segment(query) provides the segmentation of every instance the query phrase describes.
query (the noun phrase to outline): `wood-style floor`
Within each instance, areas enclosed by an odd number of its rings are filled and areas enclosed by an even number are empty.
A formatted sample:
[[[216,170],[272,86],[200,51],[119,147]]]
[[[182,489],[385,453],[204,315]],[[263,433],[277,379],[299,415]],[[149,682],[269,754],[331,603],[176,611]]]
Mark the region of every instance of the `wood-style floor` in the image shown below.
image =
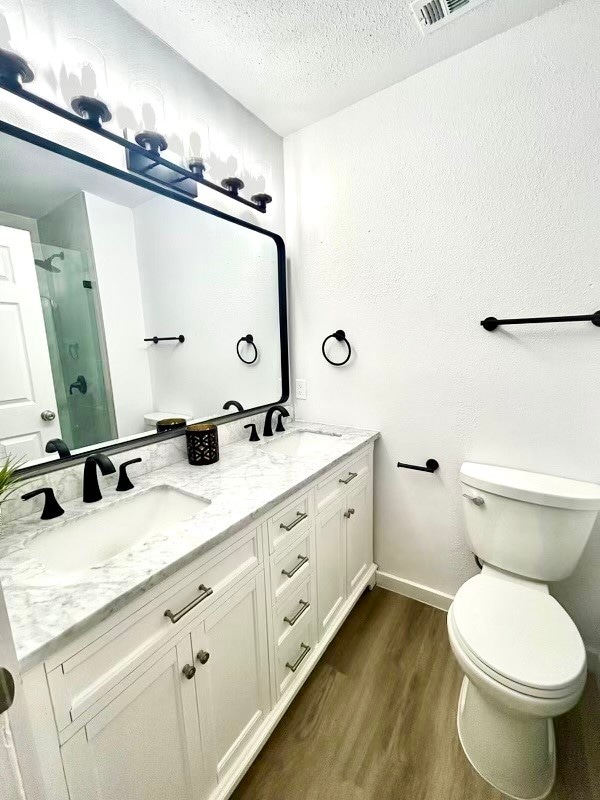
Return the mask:
[[[501,800],[504,796],[484,782],[469,765],[458,742],[455,719],[461,675],[447,641],[445,613],[378,588],[362,597],[235,792],[231,800]],[[576,709],[556,721],[558,772],[552,800],[600,800],[600,694],[595,680],[590,678],[583,700]]]

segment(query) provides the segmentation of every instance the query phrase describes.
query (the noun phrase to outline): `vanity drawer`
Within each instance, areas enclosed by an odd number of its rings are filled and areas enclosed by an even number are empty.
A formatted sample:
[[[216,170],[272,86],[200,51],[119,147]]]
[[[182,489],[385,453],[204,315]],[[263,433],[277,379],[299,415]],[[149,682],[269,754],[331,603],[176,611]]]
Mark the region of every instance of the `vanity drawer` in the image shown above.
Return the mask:
[[[316,645],[316,629],[314,611],[311,607],[303,622],[298,624],[297,628],[292,634],[288,636],[277,650],[277,687],[279,696],[283,695],[300,672],[313,653]]]
[[[354,460],[348,463],[342,468],[318,484],[316,491],[316,499],[318,510],[339,497],[349,488],[351,488],[360,478],[368,473],[369,469],[369,452],[367,451]]]
[[[260,563],[260,548],[256,529],[214,559],[209,561],[168,591],[159,596],[128,618],[47,674],[59,731],[63,729],[82,714],[126,675],[145,661],[164,641],[180,633],[182,629],[213,605],[214,601],[236,585]],[[165,616],[168,610],[172,616]]]
[[[290,596],[285,598],[273,612],[273,622],[274,638],[278,648],[282,643],[305,619],[309,617],[313,606],[311,590],[312,577],[308,576],[304,581],[301,587]]]
[[[289,542],[303,531],[309,528],[313,520],[311,497],[307,493],[281,510],[268,520],[269,549],[271,553]]]
[[[309,531],[288,549],[275,555],[271,560],[271,588],[273,604],[278,604],[281,600],[298,587],[310,576],[313,566],[313,554],[311,550],[311,532]]]

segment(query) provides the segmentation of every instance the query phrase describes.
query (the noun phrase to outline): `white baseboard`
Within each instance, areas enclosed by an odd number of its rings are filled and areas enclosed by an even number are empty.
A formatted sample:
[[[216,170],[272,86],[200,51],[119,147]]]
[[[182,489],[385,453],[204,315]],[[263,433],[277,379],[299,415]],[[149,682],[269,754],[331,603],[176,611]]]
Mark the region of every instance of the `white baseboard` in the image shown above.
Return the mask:
[[[378,570],[377,575],[377,584],[383,588],[388,590],[411,598],[426,604],[442,610],[447,611],[453,599],[452,595],[433,589],[430,587],[405,579],[400,578],[391,574]]]
[[[588,671],[595,675],[597,679],[600,688],[600,650],[587,646],[586,648]]]

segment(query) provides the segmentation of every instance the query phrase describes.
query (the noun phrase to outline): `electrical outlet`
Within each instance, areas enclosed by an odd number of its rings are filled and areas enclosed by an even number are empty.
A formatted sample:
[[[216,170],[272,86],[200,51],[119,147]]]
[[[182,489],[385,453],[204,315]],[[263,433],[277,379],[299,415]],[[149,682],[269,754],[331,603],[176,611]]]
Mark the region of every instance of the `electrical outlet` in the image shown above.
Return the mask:
[[[307,384],[305,379],[295,379],[295,395],[296,399],[301,400],[299,399],[305,400],[307,397]]]

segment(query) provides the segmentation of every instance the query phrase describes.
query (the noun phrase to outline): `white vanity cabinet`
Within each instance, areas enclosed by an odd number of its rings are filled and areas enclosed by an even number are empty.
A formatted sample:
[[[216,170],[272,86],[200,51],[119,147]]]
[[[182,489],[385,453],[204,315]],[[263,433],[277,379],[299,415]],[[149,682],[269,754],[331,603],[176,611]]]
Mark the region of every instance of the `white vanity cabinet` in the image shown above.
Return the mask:
[[[194,657],[196,690],[205,754],[211,773],[219,782],[264,720],[270,709],[270,695],[268,661],[267,622],[263,576],[259,575],[232,593],[230,597],[204,620],[191,634]]]
[[[317,488],[318,514],[316,524],[318,620],[320,639],[324,635],[341,608],[373,564],[372,463],[372,449],[321,482]]]
[[[61,755],[70,800],[164,800],[171,797],[181,800],[201,800],[209,795],[210,781],[204,771],[199,721],[194,683],[183,676],[183,670],[189,670],[193,662],[191,643],[189,634],[150,660],[145,671],[129,683],[117,697],[111,701],[61,747]]]
[[[364,589],[375,584],[372,536],[372,442],[254,522],[252,526],[230,537],[131,602],[23,676],[49,800],[227,800]]]

